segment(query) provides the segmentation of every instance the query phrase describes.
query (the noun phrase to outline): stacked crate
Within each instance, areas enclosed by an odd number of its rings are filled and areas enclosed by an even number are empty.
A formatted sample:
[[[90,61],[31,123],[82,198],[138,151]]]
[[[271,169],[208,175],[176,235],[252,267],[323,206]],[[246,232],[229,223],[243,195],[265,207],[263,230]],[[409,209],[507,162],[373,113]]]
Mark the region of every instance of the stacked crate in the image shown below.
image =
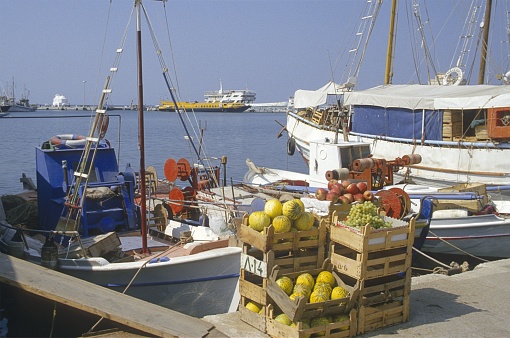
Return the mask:
[[[326,225],[320,221],[319,226],[307,231],[288,232],[279,234],[275,233],[273,225],[266,227],[262,233],[249,228],[247,215],[245,215],[237,230],[237,236],[241,242],[242,248],[241,267],[239,285],[241,299],[239,309],[240,319],[266,333],[266,323],[269,316],[269,312],[272,301],[267,292],[268,278],[268,273],[277,266],[282,273],[291,273],[316,269],[322,267],[325,258],[326,238]],[[258,314],[247,309],[246,304],[251,301],[256,302],[262,306],[262,311]]]
[[[415,225],[414,219],[409,223],[385,217],[385,221],[390,221],[393,225],[387,228],[373,229],[369,224],[358,229],[342,224],[343,217],[333,214],[333,225],[330,229],[330,238],[331,242],[330,255],[332,264],[340,277],[349,284],[358,283],[360,288],[357,304],[357,314],[358,318],[357,333],[361,334],[388,326],[405,322],[409,319],[409,299],[411,279],[411,264]]]
[[[443,140],[451,141],[455,138],[461,137],[463,133],[463,127],[462,116],[460,112],[454,112],[446,109],[443,113]]]
[[[332,270],[333,266],[327,258],[321,268],[302,272],[288,273],[282,273],[278,266],[273,269],[268,279],[267,291],[272,300],[269,310],[267,321],[267,333],[273,337],[308,337],[311,335],[323,335],[326,337],[352,337],[356,335],[357,329],[357,312],[354,308],[358,297],[359,285],[351,286],[345,284],[337,274]],[[315,281],[319,273],[326,270],[332,272],[338,286],[342,287],[350,293],[347,296],[342,298],[312,303],[303,297],[299,297],[293,300],[277,285],[276,280],[284,276],[289,277],[294,282],[300,274],[305,272],[311,274]],[[303,323],[313,322],[313,319],[320,317],[329,317],[332,321],[319,326],[304,328]],[[285,313],[296,326],[287,326],[275,320],[275,317],[281,313]]]

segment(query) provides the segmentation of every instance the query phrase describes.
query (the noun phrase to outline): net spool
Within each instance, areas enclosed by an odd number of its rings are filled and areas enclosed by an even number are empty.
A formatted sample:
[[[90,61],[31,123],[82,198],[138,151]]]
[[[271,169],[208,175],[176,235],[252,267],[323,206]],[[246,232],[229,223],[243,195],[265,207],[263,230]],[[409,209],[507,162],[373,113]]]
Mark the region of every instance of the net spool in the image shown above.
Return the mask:
[[[402,158],[404,162],[405,165],[410,165],[417,164],[421,163],[422,158],[421,157],[419,154],[410,154],[408,155],[404,155]]]
[[[174,214],[180,213],[184,208],[184,202],[185,198],[183,193],[179,188],[175,187],[169,193],[169,200],[170,198],[169,204]]]
[[[358,171],[363,171],[366,169],[370,169],[374,167],[374,160],[371,158],[364,158],[362,159],[358,159],[353,161],[353,170]]]
[[[174,159],[170,158],[168,159],[167,159],[164,165],[164,173],[165,177],[169,182],[173,182],[176,180],[178,172],[178,168],[177,163]]]
[[[194,200],[196,196],[196,193],[195,189],[192,188],[194,187],[188,186],[182,189],[182,191],[183,195],[185,200],[190,201],[190,200]]]
[[[349,179],[349,169],[345,168],[339,168],[341,169],[337,169],[326,171],[325,176],[328,181],[333,179],[340,180],[344,180]]]
[[[191,168],[190,164],[188,160],[184,158],[181,158],[177,163],[177,176],[181,181],[185,181],[188,180],[191,174]]]

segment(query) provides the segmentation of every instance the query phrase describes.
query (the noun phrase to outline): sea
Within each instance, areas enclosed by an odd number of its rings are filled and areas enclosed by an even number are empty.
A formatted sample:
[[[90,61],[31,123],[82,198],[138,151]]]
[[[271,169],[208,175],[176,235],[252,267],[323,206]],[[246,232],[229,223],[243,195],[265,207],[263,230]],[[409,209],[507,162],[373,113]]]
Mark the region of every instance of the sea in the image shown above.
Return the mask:
[[[144,123],[145,166],[153,166],[156,170],[159,178],[164,179],[164,163],[171,158],[177,161],[184,157],[191,163],[197,163],[199,156],[206,164],[221,165],[221,158],[226,156],[227,160],[226,170],[227,184],[241,182],[248,169],[245,160],[250,159],[255,165],[307,173],[308,169],[302,157],[296,152],[292,157],[287,154],[287,133],[283,132],[281,138],[276,137],[286,122],[286,113],[263,113],[255,112],[227,113],[207,112],[179,114],[172,112],[144,111],[143,118]],[[23,186],[19,179],[23,176],[30,178],[36,185],[36,148],[48,141],[54,136],[66,134],[89,135],[95,111],[79,110],[39,110],[32,112],[14,112],[7,116],[0,118],[0,132],[5,143],[0,149],[2,173],[0,177],[0,195],[16,194],[23,191]],[[109,127],[105,137],[116,151],[118,157],[119,171],[123,171],[128,164],[137,172],[140,167],[139,126],[138,112],[129,110],[114,110],[109,112]]]

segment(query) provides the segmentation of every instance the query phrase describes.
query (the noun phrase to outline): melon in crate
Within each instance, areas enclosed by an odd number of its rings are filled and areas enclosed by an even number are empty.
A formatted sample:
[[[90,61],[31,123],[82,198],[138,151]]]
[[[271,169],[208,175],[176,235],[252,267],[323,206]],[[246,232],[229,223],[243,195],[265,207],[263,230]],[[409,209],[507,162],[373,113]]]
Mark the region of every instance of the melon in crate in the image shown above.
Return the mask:
[[[293,224],[296,229],[300,231],[304,231],[311,230],[314,224],[315,220],[313,213],[309,212],[303,212],[301,216],[297,219],[295,220]]]
[[[286,216],[282,215],[275,217],[272,224],[275,230],[275,233],[285,233],[290,231],[291,229],[291,223],[290,219]]]
[[[344,314],[341,314],[333,318],[333,322],[337,323],[340,322],[349,321],[350,319],[348,315]],[[348,326],[343,326],[339,328],[340,330],[344,331],[349,330],[349,326],[347,325]]]
[[[283,207],[281,202],[277,199],[270,199],[265,203],[264,208],[264,212],[272,219],[280,215],[282,215],[282,209]]]
[[[308,286],[310,290],[312,290],[315,283],[315,281],[312,275],[308,273],[301,273],[296,279],[295,284],[304,284]]]
[[[292,280],[288,277],[284,276],[276,280],[276,284],[288,295],[290,295],[294,292],[293,291],[294,286]]]
[[[327,283],[332,287],[334,287],[336,283],[336,281],[333,275],[330,271],[324,270],[319,273],[316,279],[316,283],[320,283],[323,282]]]
[[[266,227],[270,226],[271,221],[270,217],[263,211],[256,211],[252,213],[251,213],[248,220],[249,226],[253,229],[257,231],[262,231]]]
[[[255,302],[251,301],[247,303],[245,307],[249,310],[255,313],[259,313],[262,309],[262,306]]]
[[[337,286],[332,290],[331,295],[331,299],[334,300],[344,298],[349,296],[349,292],[340,286]]]
[[[298,199],[294,199],[284,203],[282,209],[282,214],[286,216],[290,219],[293,220],[297,220],[304,212],[304,206],[302,201]]]
[[[289,326],[293,323],[292,322],[288,316],[284,313],[283,313],[275,317],[275,321],[279,322],[285,325]]]
[[[316,303],[328,301],[330,297],[329,298],[329,294],[321,290],[315,290],[317,291],[313,291],[310,296],[310,303]]]
[[[310,325],[310,327],[314,328],[315,327],[324,326],[329,324],[332,323],[332,318],[329,316],[324,316],[320,317],[317,317],[312,319]],[[326,332],[324,331],[320,332],[317,332],[316,335],[321,336],[325,335]]]

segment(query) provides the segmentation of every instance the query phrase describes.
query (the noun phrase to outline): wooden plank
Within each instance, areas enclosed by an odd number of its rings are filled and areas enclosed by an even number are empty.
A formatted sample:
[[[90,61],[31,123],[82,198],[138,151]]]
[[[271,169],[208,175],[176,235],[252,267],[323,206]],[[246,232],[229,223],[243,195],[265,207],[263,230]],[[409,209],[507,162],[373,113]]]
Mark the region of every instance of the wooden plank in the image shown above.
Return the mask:
[[[0,253],[0,282],[10,285],[40,296],[75,308],[79,310],[100,316],[129,327],[161,337],[187,336],[200,337],[207,336],[214,327],[211,323],[120,293],[37,265],[11,256]]]

